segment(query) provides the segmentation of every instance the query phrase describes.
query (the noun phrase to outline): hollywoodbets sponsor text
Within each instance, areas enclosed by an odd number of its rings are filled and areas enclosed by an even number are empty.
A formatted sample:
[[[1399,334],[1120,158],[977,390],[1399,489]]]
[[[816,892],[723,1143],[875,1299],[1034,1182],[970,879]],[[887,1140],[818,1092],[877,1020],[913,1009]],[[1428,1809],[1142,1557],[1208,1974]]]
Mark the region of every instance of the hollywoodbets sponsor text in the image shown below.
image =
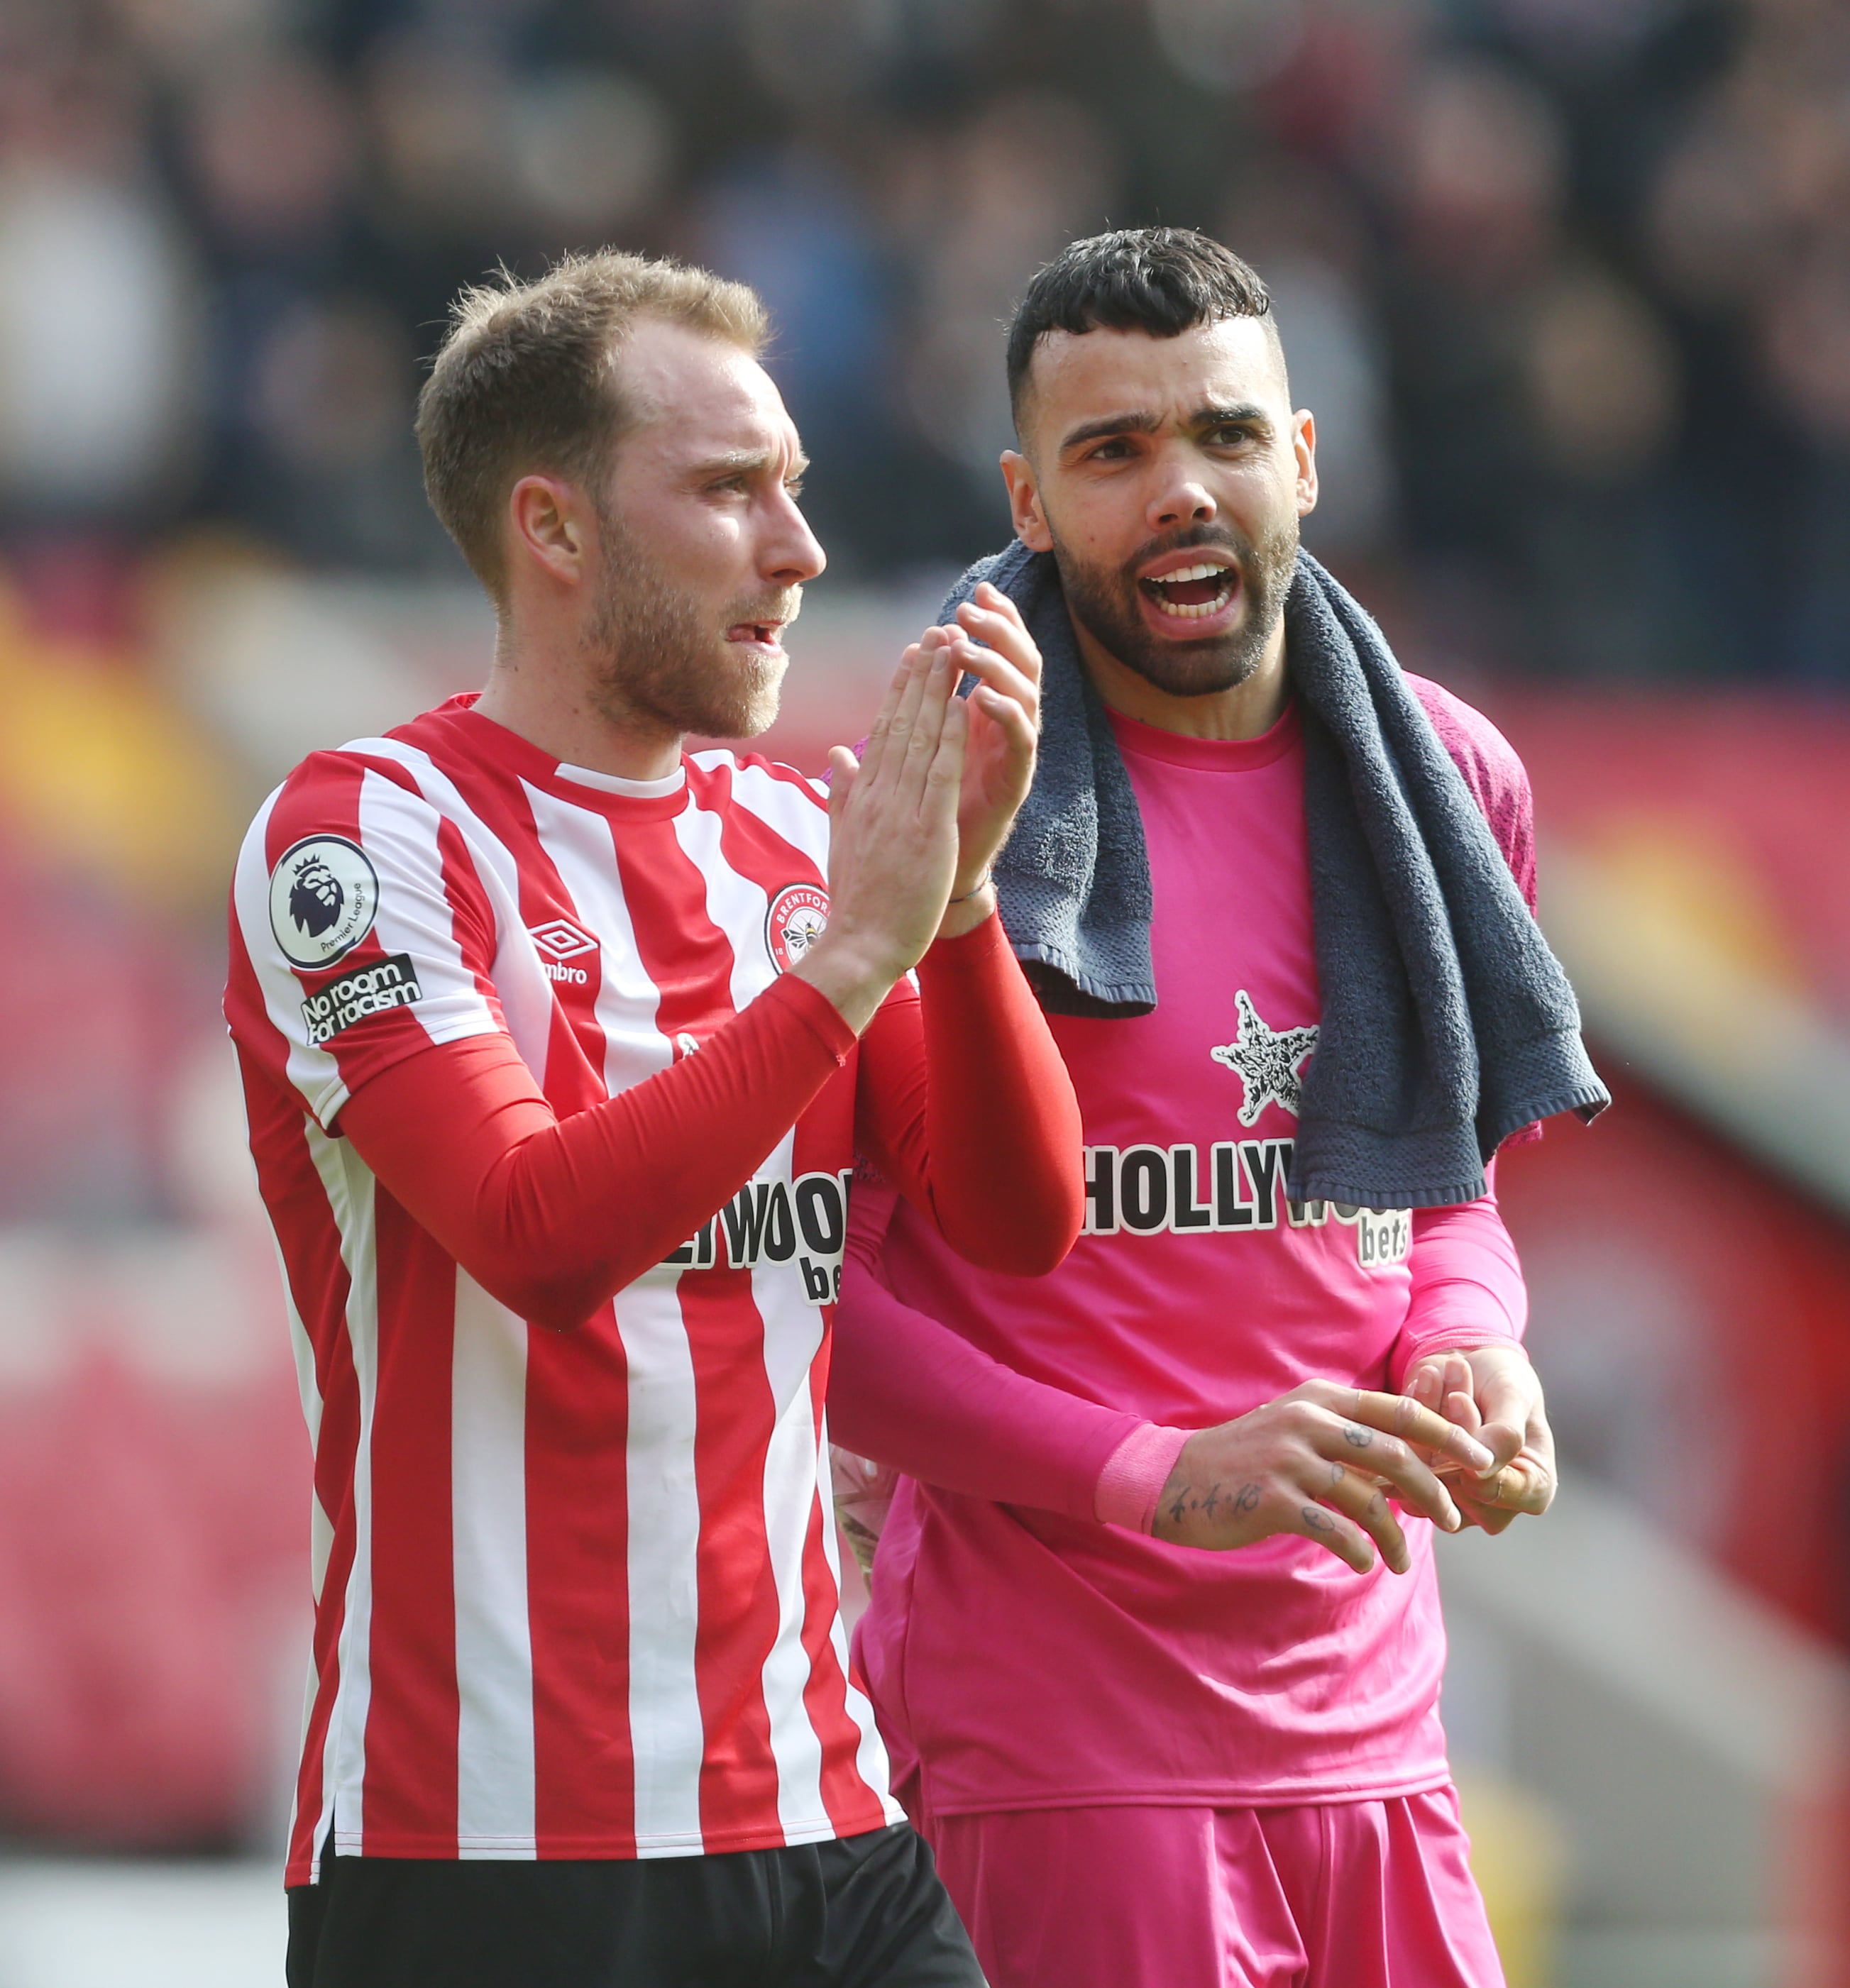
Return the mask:
[[[839,1299],[851,1169],[838,1175],[812,1172],[790,1182],[750,1181],[688,1242],[665,1259],[665,1264],[698,1270],[719,1268],[751,1269],[763,1264],[792,1264],[801,1278],[806,1298],[811,1305],[833,1303]]]
[[[1407,1260],[1413,1238],[1410,1210],[1374,1210],[1319,1201],[1294,1203],[1285,1197],[1285,1182],[1294,1141],[1287,1138],[1216,1142],[1205,1154],[1194,1144],[1096,1146],[1086,1148],[1087,1215],[1084,1232],[1089,1235],[1233,1234],[1275,1230],[1282,1215],[1292,1228],[1322,1227],[1331,1219],[1355,1228],[1358,1261],[1365,1271],[1380,1271]]]

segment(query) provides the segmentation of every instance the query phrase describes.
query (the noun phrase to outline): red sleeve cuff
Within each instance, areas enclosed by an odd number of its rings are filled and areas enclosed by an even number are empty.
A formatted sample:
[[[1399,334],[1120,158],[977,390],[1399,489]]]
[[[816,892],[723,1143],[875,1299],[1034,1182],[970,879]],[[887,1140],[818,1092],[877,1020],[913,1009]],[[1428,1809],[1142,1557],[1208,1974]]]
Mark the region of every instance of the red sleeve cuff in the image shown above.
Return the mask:
[[[844,1064],[857,1040],[854,1032],[828,998],[810,982],[787,974],[774,984],[761,999],[780,999],[792,1006],[796,1015],[804,1022],[839,1066]]]

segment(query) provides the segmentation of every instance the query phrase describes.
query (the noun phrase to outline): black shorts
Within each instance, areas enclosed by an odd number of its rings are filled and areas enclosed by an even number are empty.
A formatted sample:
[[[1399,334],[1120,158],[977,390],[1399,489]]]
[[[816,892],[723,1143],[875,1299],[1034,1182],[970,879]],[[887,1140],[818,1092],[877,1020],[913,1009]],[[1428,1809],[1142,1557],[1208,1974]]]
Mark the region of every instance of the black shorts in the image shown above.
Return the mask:
[[[854,1838],[805,1846],[641,1861],[465,1861],[323,1856],[320,1883],[289,1890],[287,1988],[982,1988],[982,1976],[925,1843],[904,1823]]]

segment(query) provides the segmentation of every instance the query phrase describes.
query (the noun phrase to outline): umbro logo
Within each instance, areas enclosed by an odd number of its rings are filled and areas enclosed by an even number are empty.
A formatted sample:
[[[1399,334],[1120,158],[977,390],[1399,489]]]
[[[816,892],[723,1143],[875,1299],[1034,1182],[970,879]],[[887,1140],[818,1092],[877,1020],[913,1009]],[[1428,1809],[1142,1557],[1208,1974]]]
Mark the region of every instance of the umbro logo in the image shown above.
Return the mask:
[[[568,919],[559,917],[529,930],[530,937],[542,955],[541,966],[548,977],[556,982],[582,986],[588,983],[589,975],[585,968],[564,963],[597,949],[598,941]]]

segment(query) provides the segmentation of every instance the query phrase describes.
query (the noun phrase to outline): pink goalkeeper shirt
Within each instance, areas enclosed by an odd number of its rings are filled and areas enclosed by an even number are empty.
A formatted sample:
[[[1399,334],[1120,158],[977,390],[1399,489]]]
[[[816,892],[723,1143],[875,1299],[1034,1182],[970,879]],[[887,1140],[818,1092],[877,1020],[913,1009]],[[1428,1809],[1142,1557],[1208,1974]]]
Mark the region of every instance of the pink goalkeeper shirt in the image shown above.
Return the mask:
[[[1406,1517],[1412,1570],[1360,1575],[1296,1536],[1223,1554],[1170,1546],[1131,1529],[1186,1431],[1223,1422],[1318,1375],[1372,1388],[1395,1385],[1419,1351],[1519,1337],[1524,1317],[1520,1272],[1493,1200],[1413,1214],[1288,1205],[1284,1185],[1300,1077],[1321,1013],[1312,942],[1300,724],[1293,710],[1258,740],[1205,742],[1113,718],[1142,815],[1154,887],[1155,1012],[1128,1021],[1052,1017],[1084,1116],[1090,1197],[1087,1229],[1058,1270],[1039,1280],[988,1274],[964,1264],[879,1187],[857,1191],[828,1405],[835,1441],[901,1469],[857,1642],[904,1800],[927,1815],[1107,1804],[1270,1804],[1390,1797],[1440,1786],[1448,1777],[1436,1706],[1445,1648],[1427,1522]],[[1436,686],[1412,680],[1527,894],[1532,891],[1527,786],[1519,761],[1486,721]]]

